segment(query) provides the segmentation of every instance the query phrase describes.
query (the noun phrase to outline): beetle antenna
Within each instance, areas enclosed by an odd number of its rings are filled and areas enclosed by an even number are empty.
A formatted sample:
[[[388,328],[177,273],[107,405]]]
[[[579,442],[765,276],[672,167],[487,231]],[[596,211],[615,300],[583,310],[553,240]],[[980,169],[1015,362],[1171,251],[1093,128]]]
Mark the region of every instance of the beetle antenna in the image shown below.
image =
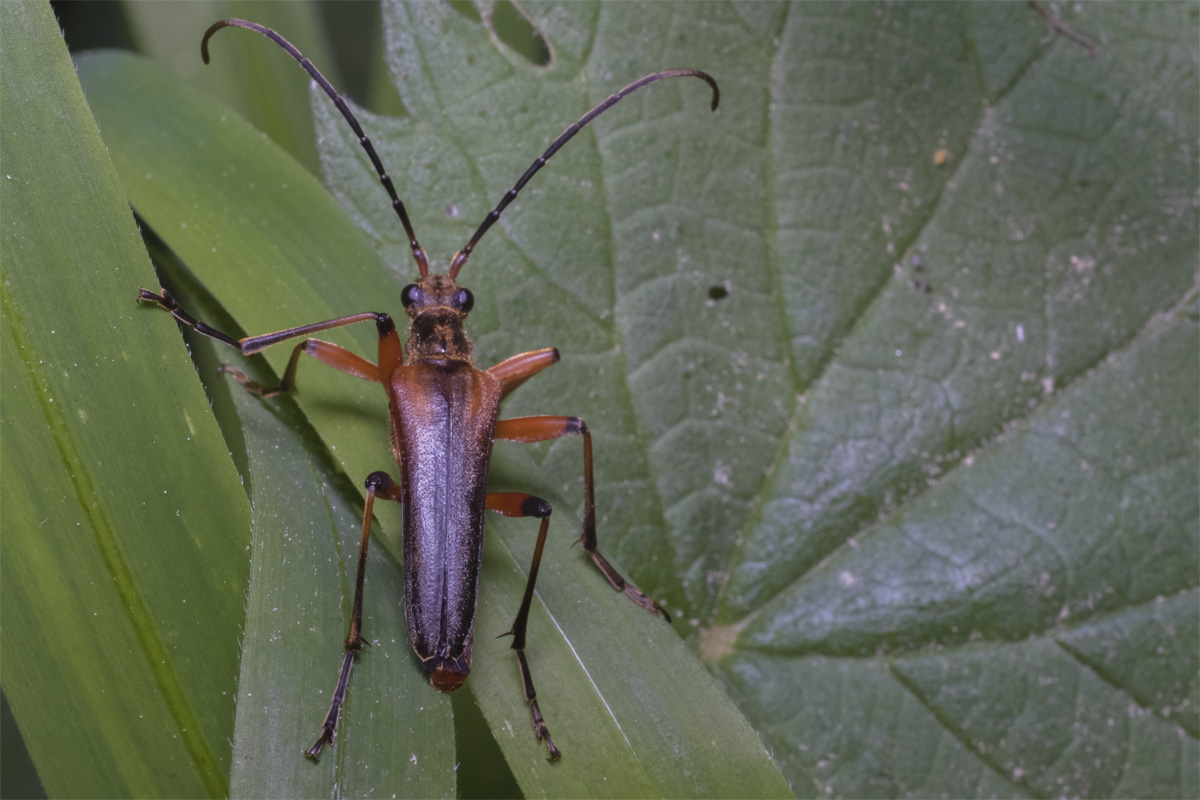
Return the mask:
[[[478,242],[527,183],[555,153],[591,121],[630,94],[650,84],[666,78],[692,76],[704,80],[712,89],[711,111],[716,111],[720,96],[717,82],[705,72],[688,68],[679,68],[649,74],[623,88],[592,109],[565,130],[527,170],[493,210],[487,215],[468,243],[452,257],[448,274],[454,279],[464,265]]]
[[[412,253],[422,277],[428,276],[428,258],[424,250],[418,243],[404,205],[400,199],[373,146],[343,98],[320,72],[295,46],[274,30],[253,22],[236,18],[229,18],[213,24],[204,34],[201,45],[201,55],[205,64],[209,64],[208,41],[215,32],[225,27],[237,27],[254,31],[272,40],[300,64],[332,100],[357,136],[360,144],[366,152],[378,174],[381,182],[392,200],[392,205],[406,232]]]

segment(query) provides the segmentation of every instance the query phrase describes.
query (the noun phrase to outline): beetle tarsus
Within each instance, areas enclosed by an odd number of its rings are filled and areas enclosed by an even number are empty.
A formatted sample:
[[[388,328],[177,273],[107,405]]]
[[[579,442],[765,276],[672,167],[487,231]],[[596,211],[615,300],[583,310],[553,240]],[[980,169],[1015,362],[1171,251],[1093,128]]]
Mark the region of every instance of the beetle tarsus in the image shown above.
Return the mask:
[[[165,289],[160,289],[160,292],[155,292],[139,287],[137,301],[144,301],[153,302],[167,310],[171,310],[171,307],[176,305],[173,299]]]
[[[627,582],[623,592],[635,603],[653,614],[657,616],[661,615],[668,623],[672,623],[672,616],[661,605],[632,585]]]
[[[536,698],[531,700],[530,704],[531,718],[536,737],[539,742],[545,742],[549,750],[548,761],[553,762],[561,759],[561,751],[556,747],[551,738],[548,728],[540,711]]]
[[[335,741],[337,724],[339,719],[341,708],[344,702],[349,679],[351,674],[357,650],[351,648],[351,644],[348,640],[342,666],[339,672],[339,678],[328,710],[322,725],[320,736],[313,746],[306,751],[306,756],[315,761],[319,760],[320,752],[326,743],[333,745]]]
[[[662,606],[625,579],[615,570],[598,550],[593,549],[587,551],[596,565],[616,591],[621,591],[635,603],[656,616],[661,615],[668,623],[672,623],[672,617]],[[586,548],[586,533],[583,539]]]
[[[319,756],[322,749],[326,743],[333,744],[334,738],[334,730],[331,728],[327,729],[323,729],[321,734],[316,743],[305,752],[306,756],[314,761],[319,761]]]

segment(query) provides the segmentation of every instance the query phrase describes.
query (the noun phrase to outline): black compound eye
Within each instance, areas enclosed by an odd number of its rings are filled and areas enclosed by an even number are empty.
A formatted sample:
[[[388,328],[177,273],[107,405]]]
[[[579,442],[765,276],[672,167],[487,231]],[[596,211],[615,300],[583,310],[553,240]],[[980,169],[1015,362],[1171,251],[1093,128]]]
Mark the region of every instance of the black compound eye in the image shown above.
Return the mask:
[[[472,309],[474,302],[473,294],[467,289],[463,288],[458,290],[457,300],[457,304],[461,312],[466,313]]]
[[[415,302],[419,295],[419,287],[415,284],[408,284],[402,291],[401,301],[403,306],[406,308],[410,306]]]

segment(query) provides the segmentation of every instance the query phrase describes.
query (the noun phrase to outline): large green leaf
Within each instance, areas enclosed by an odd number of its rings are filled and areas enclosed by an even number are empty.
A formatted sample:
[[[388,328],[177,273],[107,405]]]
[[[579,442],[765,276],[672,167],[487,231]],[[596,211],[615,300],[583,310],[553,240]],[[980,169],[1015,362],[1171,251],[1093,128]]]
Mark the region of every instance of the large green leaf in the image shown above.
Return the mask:
[[[155,279],[129,209],[91,118],[50,8],[40,3],[0,3],[0,116],[3,120],[3,284],[1,290],[3,369],[0,588],[3,685],[48,792],[61,796],[223,796],[227,790],[240,631],[247,572],[249,506],[173,324],[135,314],[131,291]]]
[[[565,359],[511,404],[514,410],[571,409],[596,429],[605,540],[624,566],[695,627],[695,643],[756,725],[799,793],[1196,795],[1198,714],[1197,341],[1195,328],[1197,161],[1197,7],[1162,4],[1083,5],[1067,22],[1099,43],[1098,56],[1050,30],[1028,5],[654,5],[528,4],[555,60],[540,70],[501,48],[478,50],[483,29],[441,8],[385,5],[389,65],[411,119],[367,119],[431,253],[450,253],[503,192],[545,141],[617,85],[653,68],[686,64],[713,71],[726,97],[715,119],[700,112],[702,92],[679,81],[628,100],[571,143],[510,208],[463,273],[480,300],[473,327],[485,362],[532,345],[557,344]],[[364,161],[334,112],[316,105],[328,182],[391,263],[405,264],[403,241]],[[577,493],[572,447],[550,446],[526,482],[565,483]]]

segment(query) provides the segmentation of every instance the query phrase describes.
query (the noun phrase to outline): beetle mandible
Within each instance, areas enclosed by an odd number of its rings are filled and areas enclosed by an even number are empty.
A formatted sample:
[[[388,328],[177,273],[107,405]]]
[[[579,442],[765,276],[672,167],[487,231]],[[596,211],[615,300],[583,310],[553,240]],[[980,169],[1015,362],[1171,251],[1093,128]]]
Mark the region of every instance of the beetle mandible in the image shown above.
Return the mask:
[[[640,606],[671,621],[665,609],[623,578],[597,549],[591,433],[583,420],[572,416],[537,416],[499,420],[500,401],[532,376],[559,360],[559,351],[552,347],[521,353],[485,370],[477,367],[463,322],[473,305],[472,293],[455,280],[479,241],[526,184],[559,149],[593,119],[636,90],[665,78],[692,76],[704,80],[712,89],[712,111],[718,107],[719,91],[715,79],[700,70],[681,68],[648,74],[608,97],[560,134],[488,214],[465,246],[451,258],[446,274],[431,273],[427,255],[416,239],[408,214],[374,148],[342,97],[306,57],[277,32],[254,22],[233,18],[214,23],[203,36],[200,54],[207,65],[209,38],[228,25],[254,31],[272,40],[300,64],[337,106],[369,157],[405,231],[420,278],[402,290],[401,301],[409,317],[409,337],[403,347],[393,318],[382,312],[366,312],[238,340],[195,319],[165,290],[139,290],[138,299],[155,303],[185,325],[248,356],[284,341],[360,322],[374,322],[379,336],[377,364],[333,343],[307,338],[294,348],[279,386],[263,386],[229,365],[221,367],[248,390],[264,398],[294,390],[299,359],[304,353],[344,373],[381,384],[388,394],[392,449],[400,480],[380,470],[369,475],[351,621],[335,691],[317,741],[305,754],[316,760],[326,742],[332,744],[355,658],[365,643],[362,633],[362,598],[373,505],[376,498],[398,501],[403,505],[404,604],[410,640],[434,688],[449,692],[461,686],[469,675],[482,553],[485,509],[508,516],[540,518],[540,527],[521,605],[510,631],[535,735],[548,746],[550,761],[560,757],[539,707],[525,652],[527,622],[551,514],[550,503],[531,494],[486,491],[493,440],[536,442],[570,436],[582,436],[585,502],[581,538],[585,551],[612,586]]]

